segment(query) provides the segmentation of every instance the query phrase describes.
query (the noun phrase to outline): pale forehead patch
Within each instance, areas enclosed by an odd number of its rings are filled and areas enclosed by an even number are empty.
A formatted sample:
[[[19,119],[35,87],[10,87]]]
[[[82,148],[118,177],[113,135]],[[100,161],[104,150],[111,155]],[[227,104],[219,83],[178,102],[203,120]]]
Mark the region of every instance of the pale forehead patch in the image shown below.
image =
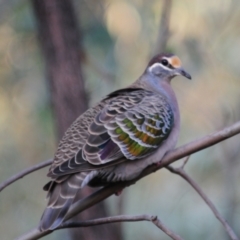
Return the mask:
[[[177,68],[181,67],[181,61],[177,56],[173,56],[173,57],[168,58],[169,63],[175,68]]]

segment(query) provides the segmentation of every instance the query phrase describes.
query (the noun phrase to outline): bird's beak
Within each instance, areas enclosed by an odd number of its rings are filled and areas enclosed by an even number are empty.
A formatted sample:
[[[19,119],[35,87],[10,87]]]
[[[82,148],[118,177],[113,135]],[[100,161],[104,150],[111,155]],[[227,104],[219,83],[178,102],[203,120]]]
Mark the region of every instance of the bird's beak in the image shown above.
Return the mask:
[[[189,79],[191,79],[191,75],[188,73],[182,68],[180,68],[176,69],[176,70],[178,74],[183,76]]]

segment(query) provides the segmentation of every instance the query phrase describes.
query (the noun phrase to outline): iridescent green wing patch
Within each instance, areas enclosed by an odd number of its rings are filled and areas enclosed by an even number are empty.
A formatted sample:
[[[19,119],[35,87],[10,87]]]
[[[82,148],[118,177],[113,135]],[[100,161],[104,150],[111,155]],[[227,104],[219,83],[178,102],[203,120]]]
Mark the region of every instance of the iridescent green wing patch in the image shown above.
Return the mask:
[[[116,92],[109,97],[105,101],[105,106],[96,116],[91,124],[88,129],[89,133],[89,136],[83,148],[82,154],[84,159],[92,164],[97,165],[105,164],[119,159],[125,157],[122,151],[119,146],[112,138],[109,133],[109,130],[107,126],[111,121],[115,121],[116,117],[121,115],[141,102],[144,96],[145,92],[143,89],[133,89],[133,91],[124,91]],[[124,138],[124,135],[121,136]]]
[[[67,134],[65,140],[59,145],[60,149],[58,153],[60,158],[63,154],[68,160],[57,163],[52,169],[55,175],[62,175],[81,171],[81,169],[103,167],[107,164],[113,164],[126,159],[132,160],[142,158],[152,153],[161,146],[162,143],[166,140],[172,129],[174,121],[173,112],[166,100],[161,95],[142,89],[129,89],[120,91],[114,93],[104,100],[97,106],[87,111],[79,120],[74,123],[69,131],[70,139]],[[90,163],[89,167],[86,163]]]
[[[158,99],[162,101],[156,101],[155,96],[148,96],[141,104],[136,106],[130,110],[118,116],[113,120],[108,123],[106,127],[109,129],[109,133],[114,142],[118,144],[125,157],[132,160],[142,158],[150,154],[160,147],[162,143],[166,140],[172,129],[174,120],[172,111],[170,107],[164,99]]]

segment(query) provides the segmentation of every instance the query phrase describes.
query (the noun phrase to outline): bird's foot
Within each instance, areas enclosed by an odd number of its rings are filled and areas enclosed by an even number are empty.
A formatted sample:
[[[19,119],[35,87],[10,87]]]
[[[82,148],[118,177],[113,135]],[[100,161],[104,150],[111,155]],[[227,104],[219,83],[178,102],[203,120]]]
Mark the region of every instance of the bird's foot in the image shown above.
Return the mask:
[[[116,196],[120,196],[123,190],[122,188],[121,190],[120,190],[116,192],[115,193]]]
[[[157,167],[161,166],[162,161],[160,161],[154,164],[156,164],[156,168]]]

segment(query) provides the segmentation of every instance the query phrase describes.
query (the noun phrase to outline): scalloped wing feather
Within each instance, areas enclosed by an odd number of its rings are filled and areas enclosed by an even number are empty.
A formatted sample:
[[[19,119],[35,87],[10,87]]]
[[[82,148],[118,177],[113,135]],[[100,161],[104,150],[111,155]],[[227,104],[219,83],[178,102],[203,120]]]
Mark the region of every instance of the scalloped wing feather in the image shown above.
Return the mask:
[[[113,93],[103,100],[96,106],[87,111],[77,119],[66,133],[60,144],[51,168],[49,174],[53,178],[57,178],[57,176],[83,171],[100,167],[104,168],[108,163],[117,164],[119,159],[125,159],[133,160],[142,158],[152,153],[166,140],[172,129],[174,120],[171,108],[164,98],[160,95],[143,89],[125,89]]]

